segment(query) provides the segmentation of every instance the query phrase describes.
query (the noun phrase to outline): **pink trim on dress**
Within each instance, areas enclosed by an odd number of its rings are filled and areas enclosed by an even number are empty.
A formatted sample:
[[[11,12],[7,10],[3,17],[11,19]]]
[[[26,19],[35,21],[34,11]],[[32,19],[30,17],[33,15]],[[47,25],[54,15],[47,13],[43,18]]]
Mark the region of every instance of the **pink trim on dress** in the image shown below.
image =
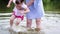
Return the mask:
[[[12,15],[14,15],[16,19],[17,18],[21,18],[22,21],[24,18],[24,14],[23,16],[19,16],[15,15],[15,14],[14,10]]]

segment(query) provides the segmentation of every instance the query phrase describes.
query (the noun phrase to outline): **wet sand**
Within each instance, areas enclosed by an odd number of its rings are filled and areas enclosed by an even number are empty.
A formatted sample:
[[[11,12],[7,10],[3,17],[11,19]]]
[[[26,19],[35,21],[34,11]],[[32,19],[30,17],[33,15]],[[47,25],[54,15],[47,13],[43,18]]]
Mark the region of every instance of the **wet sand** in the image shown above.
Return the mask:
[[[41,29],[42,27],[41,32],[42,30],[41,34],[60,34],[60,14],[45,14],[45,17],[42,18]],[[11,17],[0,17],[0,34],[9,34],[9,32],[6,28],[6,26],[9,26],[9,18]],[[23,26],[26,26],[26,17],[23,22],[24,23],[19,23]],[[32,27],[35,27],[36,23],[35,25],[35,20],[33,20],[33,24]]]

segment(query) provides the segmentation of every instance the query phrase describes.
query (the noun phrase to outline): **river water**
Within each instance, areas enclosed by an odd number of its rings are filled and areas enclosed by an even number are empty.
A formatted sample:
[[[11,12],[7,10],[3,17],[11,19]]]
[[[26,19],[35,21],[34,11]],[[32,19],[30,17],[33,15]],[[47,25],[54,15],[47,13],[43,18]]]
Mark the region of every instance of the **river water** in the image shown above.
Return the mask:
[[[49,13],[51,14],[47,13],[46,13],[44,17],[42,19],[41,26],[42,30],[44,33],[45,34],[60,34],[60,14],[54,13],[55,14],[51,13],[53,14]],[[0,13],[0,34],[9,34],[9,32],[6,28],[6,26],[9,26],[9,22],[10,14],[12,13]],[[25,16],[23,23],[20,24],[26,26],[26,18]],[[36,26],[35,25],[35,21],[33,19],[33,23],[32,27]]]

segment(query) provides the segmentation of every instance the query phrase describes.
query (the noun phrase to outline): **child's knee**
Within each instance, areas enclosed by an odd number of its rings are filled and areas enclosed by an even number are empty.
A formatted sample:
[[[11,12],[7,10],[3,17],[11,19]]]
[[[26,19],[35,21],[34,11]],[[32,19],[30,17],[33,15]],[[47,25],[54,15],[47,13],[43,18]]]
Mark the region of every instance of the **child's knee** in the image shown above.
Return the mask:
[[[15,17],[13,14],[10,19],[10,21],[12,21],[16,18]]]
[[[17,23],[21,22],[21,20],[19,17],[16,22],[19,22]]]
[[[20,23],[20,21],[15,21],[18,23]]]
[[[10,21],[13,21],[15,19],[10,18]]]

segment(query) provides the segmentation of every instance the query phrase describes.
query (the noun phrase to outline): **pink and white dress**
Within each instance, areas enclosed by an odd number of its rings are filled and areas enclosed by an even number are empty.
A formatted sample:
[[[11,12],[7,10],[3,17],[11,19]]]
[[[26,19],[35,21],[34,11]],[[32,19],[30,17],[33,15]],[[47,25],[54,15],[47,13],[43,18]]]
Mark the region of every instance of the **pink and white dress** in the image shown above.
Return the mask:
[[[13,14],[11,15],[13,15],[17,18],[21,18],[22,21],[24,17],[24,14],[21,14],[20,11],[23,12],[23,11],[17,9],[16,6],[15,6],[13,10]],[[21,6],[23,8],[27,8],[27,6],[24,2]],[[14,5],[15,3],[15,1],[17,0],[13,0]]]

